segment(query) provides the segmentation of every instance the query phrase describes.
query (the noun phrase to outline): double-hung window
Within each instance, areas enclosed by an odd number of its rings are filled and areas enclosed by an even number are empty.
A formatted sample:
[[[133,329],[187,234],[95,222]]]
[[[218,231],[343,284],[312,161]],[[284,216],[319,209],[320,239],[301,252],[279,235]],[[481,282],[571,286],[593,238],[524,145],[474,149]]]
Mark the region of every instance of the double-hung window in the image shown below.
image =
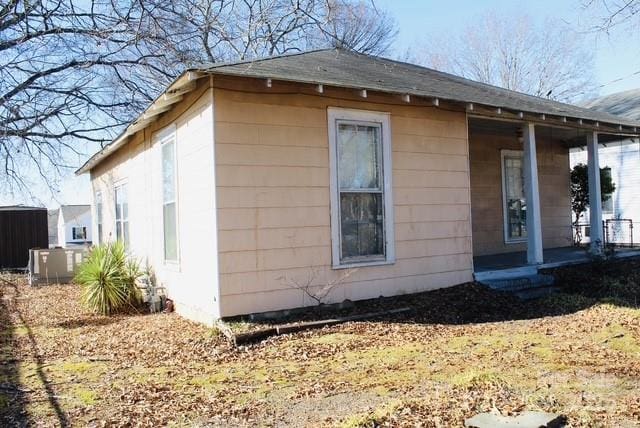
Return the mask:
[[[95,197],[96,216],[97,230],[97,238],[98,244],[103,244],[103,209],[102,192],[96,192]]]
[[[333,266],[337,268],[355,265],[388,263],[394,261],[393,207],[391,191],[391,158],[390,123],[388,114],[382,113],[331,108],[328,113],[331,160],[331,191],[332,195],[331,214]]]
[[[526,223],[526,214],[527,206],[524,188],[524,159],[522,151],[506,150],[502,150],[503,199],[504,235],[506,243],[522,242],[526,240],[527,236]]]
[[[124,243],[125,247],[128,247],[129,243],[129,231],[128,208],[127,184],[122,184],[115,187],[115,203],[116,235],[116,239]]]
[[[171,126],[156,135],[156,141],[160,144],[161,150],[162,192],[163,228],[163,234],[164,256],[165,261],[178,262],[177,206],[176,163],[176,150],[175,127]]]

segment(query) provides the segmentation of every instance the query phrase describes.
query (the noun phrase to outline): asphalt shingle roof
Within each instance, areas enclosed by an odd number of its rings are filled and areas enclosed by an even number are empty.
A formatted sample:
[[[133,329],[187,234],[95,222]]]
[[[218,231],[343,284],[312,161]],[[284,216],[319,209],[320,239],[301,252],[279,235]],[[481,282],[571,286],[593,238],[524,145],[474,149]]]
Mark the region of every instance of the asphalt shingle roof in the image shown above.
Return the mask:
[[[341,49],[326,49],[246,61],[208,65],[190,69],[185,72],[199,72],[244,77],[260,78],[339,87],[434,98],[456,102],[470,103],[519,112],[562,117],[640,128],[640,121],[613,115],[607,112],[558,102],[521,93],[474,81],[420,66],[379,57],[361,54]],[[123,144],[130,133],[126,128],[113,142],[91,157],[76,173],[80,174],[89,171]]]
[[[61,205],[60,208],[64,221],[67,222],[77,218],[85,214],[90,211],[91,207],[90,205]]]
[[[590,108],[596,110],[605,112],[627,118],[631,120],[640,121],[640,88],[626,91],[615,93],[592,100],[584,104],[584,107]]]
[[[630,126],[635,127],[640,125],[637,121],[586,108],[529,95],[474,81],[457,76],[416,65],[339,49],[327,49],[250,61],[209,66],[203,71],[231,75],[310,83],[412,95],[476,104],[518,111],[576,118]]]

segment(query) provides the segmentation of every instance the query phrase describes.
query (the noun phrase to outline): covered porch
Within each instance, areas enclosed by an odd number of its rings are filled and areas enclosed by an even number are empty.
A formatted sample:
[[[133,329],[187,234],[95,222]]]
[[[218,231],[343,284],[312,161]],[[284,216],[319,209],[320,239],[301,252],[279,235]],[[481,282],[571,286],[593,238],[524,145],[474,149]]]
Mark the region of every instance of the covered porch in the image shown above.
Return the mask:
[[[529,265],[527,261],[527,251],[518,251],[516,252],[488,255],[474,257],[474,272],[481,273],[525,267]],[[542,269],[547,269],[562,266],[587,262],[591,259],[589,253],[586,248],[575,246],[567,246],[569,247],[549,248],[543,250],[544,262],[536,267]],[[620,258],[636,256],[640,256],[640,249],[636,248],[620,248],[616,250],[614,257]]]
[[[603,254],[605,239],[602,226],[602,211],[598,149],[601,144],[637,135],[637,130],[608,127],[602,124],[579,119],[571,121],[564,117],[551,119],[542,115],[528,119],[522,114],[505,118],[503,111],[498,110],[469,114],[469,161],[470,165],[472,234],[474,271],[477,277],[489,272],[519,268],[548,268],[588,261],[591,255]],[[569,149],[587,146],[588,154],[590,243],[585,247],[574,247],[571,203]],[[631,248],[617,252],[620,256],[638,253]]]

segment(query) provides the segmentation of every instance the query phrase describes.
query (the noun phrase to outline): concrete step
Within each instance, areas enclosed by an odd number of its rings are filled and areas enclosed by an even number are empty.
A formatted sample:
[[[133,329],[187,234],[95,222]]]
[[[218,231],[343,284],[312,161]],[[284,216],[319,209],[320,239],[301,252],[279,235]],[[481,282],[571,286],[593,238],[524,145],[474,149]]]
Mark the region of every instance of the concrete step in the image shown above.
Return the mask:
[[[480,279],[476,278],[477,281],[495,290],[512,293],[522,300],[529,300],[544,297],[560,290],[554,286],[554,278],[552,275],[540,274],[536,271],[532,273],[530,270],[521,270],[517,276],[513,270],[508,270],[505,275],[499,275],[498,270],[487,278],[485,277]]]
[[[535,275],[538,273],[538,268],[535,266],[522,266],[522,267],[476,272],[474,274],[475,280],[481,283],[484,283],[484,281],[508,279],[519,278]]]
[[[514,292],[534,288],[548,287],[554,284],[554,277],[550,275],[537,274],[516,277],[500,278],[479,281],[477,281],[493,289],[503,291],[509,291]]]

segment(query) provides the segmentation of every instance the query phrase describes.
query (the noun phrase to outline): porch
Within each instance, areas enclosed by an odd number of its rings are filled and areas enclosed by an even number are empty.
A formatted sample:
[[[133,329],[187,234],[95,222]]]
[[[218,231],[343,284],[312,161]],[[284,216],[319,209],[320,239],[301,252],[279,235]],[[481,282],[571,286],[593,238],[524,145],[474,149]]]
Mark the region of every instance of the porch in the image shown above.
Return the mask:
[[[527,262],[527,251],[519,251],[514,252],[473,257],[475,274],[480,274],[488,272],[518,268],[529,266]],[[587,248],[574,246],[567,247],[551,248],[543,250],[543,263],[537,266],[538,269],[545,269],[558,267],[568,265],[589,262],[591,258]],[[620,258],[640,256],[640,248],[617,248],[613,257]]]
[[[474,272],[477,280],[484,277],[498,278],[501,272],[512,278],[537,274],[539,269],[588,262],[592,255],[602,254],[606,240],[603,232],[598,149],[601,144],[625,138],[623,133],[618,134],[615,130],[595,129],[601,125],[596,123],[589,125],[582,122],[571,124],[551,123],[547,120],[526,121],[474,115],[469,116],[469,155],[471,186],[471,210]],[[601,225],[591,228],[589,243],[584,247],[573,246],[573,237],[569,150],[580,146],[588,148],[589,193],[590,211],[589,225]],[[616,249],[616,257],[640,255],[639,251],[629,248]]]

